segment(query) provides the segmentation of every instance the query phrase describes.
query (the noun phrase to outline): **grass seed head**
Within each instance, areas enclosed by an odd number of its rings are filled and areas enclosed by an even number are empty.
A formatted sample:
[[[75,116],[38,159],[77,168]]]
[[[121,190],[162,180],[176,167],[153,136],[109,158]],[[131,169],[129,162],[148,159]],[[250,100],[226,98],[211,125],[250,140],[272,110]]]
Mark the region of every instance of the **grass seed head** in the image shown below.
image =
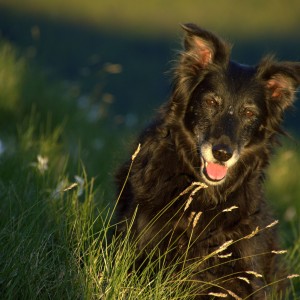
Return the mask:
[[[248,278],[244,277],[237,277],[238,279],[244,281],[249,284],[250,284],[250,280]]]
[[[229,290],[227,290],[228,294],[234,298],[234,299],[238,300],[242,300],[243,299],[231,291]]]
[[[189,214],[191,215],[188,217],[188,227],[190,225],[196,213],[197,212],[193,211]]]
[[[73,183],[62,190],[64,192],[68,191],[78,186],[78,183],[76,182],[74,183]]]
[[[184,211],[186,211],[190,205],[193,199],[191,196],[190,196],[187,201],[185,206]]]
[[[224,251],[235,241],[232,240],[228,240],[230,241],[227,241],[218,248],[214,253],[217,254]]]
[[[139,143],[137,148],[133,155],[132,156],[132,160],[133,162],[140,151],[141,148],[141,144]]]
[[[280,222],[277,220],[275,220],[275,221],[266,226],[266,228],[270,228],[274,226]]]
[[[210,292],[208,295],[210,296],[222,298],[227,298],[228,295],[224,293],[218,293]]]
[[[229,208],[223,210],[222,212],[231,212],[233,210],[238,208],[238,206],[233,206]]]
[[[220,258],[227,258],[232,256],[232,251],[231,253],[221,255],[221,254],[217,256]]]
[[[245,273],[252,275],[253,275],[257,278],[261,278],[264,277],[260,274],[254,271],[246,271]]]
[[[244,237],[245,239],[249,239],[255,236],[259,231],[259,227],[255,227],[257,228],[248,235]]]
[[[281,254],[285,254],[289,251],[285,250],[272,250],[271,253],[280,255]]]
[[[195,217],[193,223],[193,227],[192,225],[193,229],[197,224],[199,220],[201,215],[202,215],[202,212],[201,211],[197,213]]]

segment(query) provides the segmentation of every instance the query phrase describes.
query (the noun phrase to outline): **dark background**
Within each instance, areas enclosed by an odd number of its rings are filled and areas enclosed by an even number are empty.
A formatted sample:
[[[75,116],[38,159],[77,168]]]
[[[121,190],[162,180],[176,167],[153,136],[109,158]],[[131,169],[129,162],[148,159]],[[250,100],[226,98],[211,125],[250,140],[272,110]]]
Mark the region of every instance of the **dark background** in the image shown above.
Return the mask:
[[[147,19],[142,26],[139,18],[129,26],[115,24],[112,26],[109,21],[92,24],[76,15],[75,4],[70,7],[69,14],[59,13],[59,4],[49,10],[46,5],[37,12],[33,9],[38,1],[28,1],[28,6],[23,5],[16,6],[13,1],[5,1],[0,7],[0,30],[2,39],[9,41],[17,48],[19,54],[27,56],[31,64],[36,65],[46,73],[49,80],[59,81],[66,84],[66,89],[72,90],[76,99],[81,97],[88,98],[89,102],[98,103],[102,98],[103,94],[110,96],[109,118],[121,123],[126,121],[132,126],[148,117],[168,97],[171,76],[168,72],[176,55],[176,50],[181,49],[181,30],[179,24],[180,16],[171,24],[172,19],[160,30],[156,21],[158,17],[154,18],[152,25]],[[218,6],[209,5],[208,16],[203,23],[196,18],[187,19],[186,12],[183,12],[181,22],[190,21],[215,31],[234,44],[232,58],[247,64],[257,64],[262,56],[270,52],[275,54],[279,59],[288,60],[300,60],[300,41],[297,25],[300,25],[300,19],[285,28],[284,24],[279,25],[275,18],[272,23],[265,21],[261,27],[255,28],[254,24],[259,23],[259,17],[255,15],[263,9],[263,5],[252,3],[251,7],[254,13],[252,24],[239,23],[235,24],[235,18],[230,19],[230,13],[226,13],[223,22],[220,19],[214,23],[214,10]],[[291,113],[287,121],[288,126],[294,131],[299,131],[299,110]],[[283,6],[290,4],[300,11],[300,6],[293,1],[286,1]],[[272,11],[265,10],[266,20],[269,15],[273,16]],[[101,7],[100,3],[94,4],[90,0],[90,6]],[[157,9],[159,11],[164,2],[158,2]],[[238,13],[234,7],[226,7],[234,12]],[[103,10],[107,9],[107,17],[111,12],[105,6]],[[285,15],[287,21],[294,16]],[[56,9],[57,14],[53,14],[51,9]],[[274,4],[274,14],[278,13]],[[220,18],[221,13],[218,11],[217,17]],[[118,68],[110,70],[109,66]],[[171,6],[168,14],[172,14]],[[73,9],[75,17],[71,17]],[[118,10],[122,11],[121,3]],[[147,5],[143,8],[147,12]],[[205,26],[212,24],[212,28]],[[105,15],[104,11],[98,14]],[[189,10],[194,11],[191,6]]]

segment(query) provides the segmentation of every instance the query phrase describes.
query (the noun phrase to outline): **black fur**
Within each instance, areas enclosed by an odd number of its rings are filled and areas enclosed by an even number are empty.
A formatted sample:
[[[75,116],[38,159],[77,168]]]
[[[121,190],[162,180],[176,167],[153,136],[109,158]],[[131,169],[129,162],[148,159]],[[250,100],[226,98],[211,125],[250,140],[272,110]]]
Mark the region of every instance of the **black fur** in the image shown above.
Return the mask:
[[[205,299],[210,292],[231,292],[242,298],[251,294],[267,283],[283,275],[271,251],[278,249],[276,233],[273,228],[264,229],[255,235],[256,228],[263,229],[274,220],[265,201],[263,189],[264,171],[268,164],[270,155],[277,143],[277,135],[283,132],[280,126],[284,110],[293,104],[295,91],[300,83],[300,64],[291,62],[277,62],[273,57],[266,57],[256,66],[245,66],[230,60],[230,45],[215,35],[192,24],[187,24],[182,27],[186,32],[184,47],[174,71],[174,83],[172,96],[167,104],[162,107],[153,123],[140,136],[141,149],[134,162],[127,182],[118,204],[119,220],[130,220],[137,210],[132,229],[133,235],[138,236],[138,251],[145,254],[158,247],[160,255],[167,252],[166,261],[170,264],[183,256],[188,259],[188,264],[197,266],[191,272],[191,279],[219,284],[223,289],[206,286],[199,282],[198,299]],[[233,253],[229,258],[221,258],[216,254],[202,263],[201,259],[216,250],[227,241],[239,239],[220,254]],[[120,190],[125,180],[131,161],[127,161],[119,171],[116,178]],[[192,197],[192,201],[186,209],[188,199],[196,186],[183,193],[194,182],[204,182],[208,187],[199,189]],[[248,299],[265,299],[269,289],[263,289]],[[246,272],[251,270],[263,275],[262,279]],[[228,213],[222,211],[233,206],[238,207]],[[250,284],[236,277],[248,277]],[[126,231],[126,224],[119,230]],[[200,217],[196,224],[195,216]],[[255,255],[261,253],[269,253],[266,255]],[[215,281],[226,276],[223,280]]]

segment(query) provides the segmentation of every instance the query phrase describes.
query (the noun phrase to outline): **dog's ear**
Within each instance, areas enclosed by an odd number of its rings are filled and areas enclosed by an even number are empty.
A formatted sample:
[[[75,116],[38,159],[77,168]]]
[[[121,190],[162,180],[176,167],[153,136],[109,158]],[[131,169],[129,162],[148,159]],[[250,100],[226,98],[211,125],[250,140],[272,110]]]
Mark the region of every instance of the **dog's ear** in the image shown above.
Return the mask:
[[[296,62],[279,62],[275,61],[272,57],[266,57],[261,63],[258,68],[258,75],[263,81],[264,87],[265,85],[266,94],[269,104],[280,109],[282,111],[293,104],[295,97],[296,91],[300,84],[300,63]]]
[[[217,64],[223,64],[229,62],[229,57],[231,46],[215,35],[205,30],[200,28],[194,24],[183,24],[182,27],[187,33],[184,41],[184,45],[185,49],[196,61],[203,69],[210,64],[214,63]]]

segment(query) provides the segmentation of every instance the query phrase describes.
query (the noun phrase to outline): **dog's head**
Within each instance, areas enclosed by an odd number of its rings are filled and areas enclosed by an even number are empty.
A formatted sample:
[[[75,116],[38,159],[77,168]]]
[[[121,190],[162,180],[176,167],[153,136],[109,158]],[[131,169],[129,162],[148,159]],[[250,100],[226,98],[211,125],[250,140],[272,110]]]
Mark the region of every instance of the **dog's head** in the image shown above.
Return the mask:
[[[175,94],[171,108],[177,117],[182,119],[184,125],[191,134],[197,147],[201,162],[200,166],[202,178],[210,185],[217,185],[224,182],[237,163],[243,161],[243,156],[263,145],[267,147],[272,141],[276,133],[280,132],[280,126],[284,110],[293,104],[295,91],[300,83],[300,63],[278,62],[270,57],[264,59],[256,66],[252,67],[239,64],[230,60],[230,45],[213,34],[202,29],[193,24],[188,24],[183,26],[186,33],[185,48],[180,57],[180,61],[175,71]]]

